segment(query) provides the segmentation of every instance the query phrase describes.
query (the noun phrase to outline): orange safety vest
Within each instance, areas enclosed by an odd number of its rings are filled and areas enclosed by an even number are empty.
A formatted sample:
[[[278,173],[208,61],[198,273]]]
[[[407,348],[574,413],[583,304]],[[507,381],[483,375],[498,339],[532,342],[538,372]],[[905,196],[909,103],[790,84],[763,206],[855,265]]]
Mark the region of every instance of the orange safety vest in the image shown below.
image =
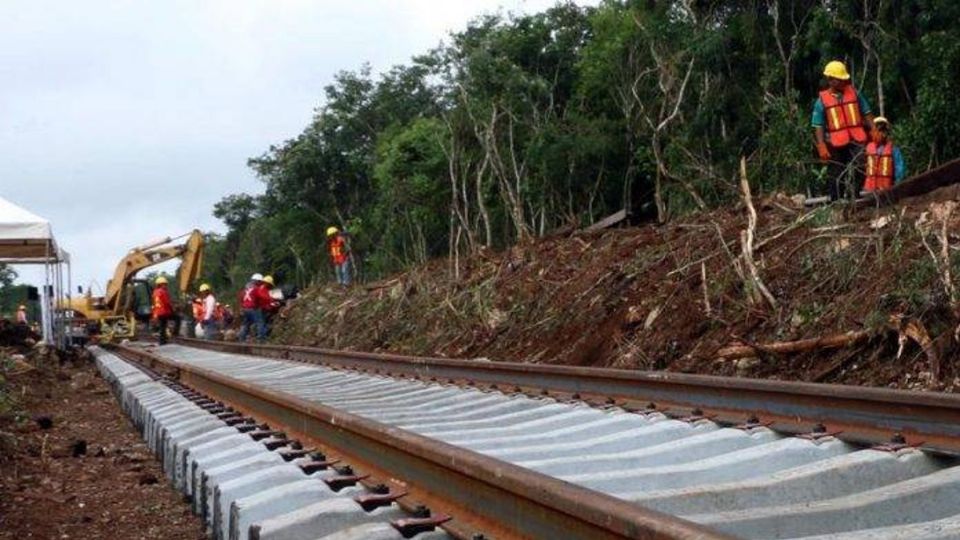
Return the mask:
[[[335,265],[340,265],[347,261],[346,243],[343,237],[338,235],[329,241],[329,250],[332,261]]]
[[[882,146],[874,142],[870,142],[866,148],[866,177],[863,190],[868,191],[886,190],[893,187],[895,172],[893,154],[893,144],[889,141]]]
[[[820,92],[820,98],[823,103],[830,145],[837,148],[846,146],[850,142],[851,138],[858,143],[862,144],[867,141],[867,134],[863,127],[863,122],[857,91],[849,84],[845,86],[840,100],[828,89]]]
[[[202,300],[198,301],[194,300],[192,304],[192,309],[194,320],[199,321],[204,320],[204,305]]]

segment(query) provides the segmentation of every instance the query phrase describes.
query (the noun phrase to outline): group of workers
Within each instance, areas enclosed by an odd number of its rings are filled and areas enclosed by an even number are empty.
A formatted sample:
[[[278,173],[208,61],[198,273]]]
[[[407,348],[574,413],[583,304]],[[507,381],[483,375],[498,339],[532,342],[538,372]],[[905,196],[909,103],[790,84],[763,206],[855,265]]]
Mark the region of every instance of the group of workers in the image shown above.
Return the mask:
[[[271,290],[276,286],[273,277],[269,275],[265,276],[255,272],[251,277],[242,292],[240,302],[242,309],[241,327],[238,336],[239,341],[246,341],[252,326],[255,333],[255,337],[258,342],[264,342],[269,332],[269,323],[280,307],[280,302],[271,295]]]
[[[194,298],[192,305],[193,317],[196,325],[195,330],[196,336],[206,339],[215,339],[219,331],[232,323],[233,316],[229,304],[224,305],[218,302],[209,284],[203,282],[198,289],[198,296]]]
[[[240,328],[236,338],[244,342],[251,334],[259,342],[265,341],[269,333],[271,320],[281,306],[281,297],[270,293],[276,287],[273,276],[254,273],[240,293],[239,301],[242,312]],[[218,332],[232,324],[233,316],[229,304],[223,305],[218,302],[210,285],[204,282],[198,289],[198,295],[192,303],[196,336],[205,339],[216,339]],[[167,343],[169,322],[179,320],[168,292],[168,280],[164,275],[155,278],[155,286],[152,296],[151,318],[159,332],[158,341],[161,345]],[[347,235],[331,225],[326,231],[328,253],[339,285],[345,287],[349,286],[352,272],[350,248]]]
[[[243,311],[238,338],[245,342],[253,326],[255,340],[263,342],[269,333],[269,323],[278,310],[282,302],[271,294],[271,290],[276,286],[273,276],[254,273],[240,295],[240,304]],[[216,339],[219,331],[233,323],[233,314],[229,305],[218,302],[209,283],[202,283],[198,290],[198,295],[192,303],[192,313],[196,326],[196,337],[212,340]],[[151,316],[159,333],[158,342],[162,345],[167,342],[168,332],[167,328],[170,321],[179,319],[170,297],[167,277],[161,276],[155,279],[155,286],[152,296]]]
[[[814,104],[811,121],[818,157],[825,166],[825,185],[819,186],[833,202],[844,196],[855,200],[860,191],[877,192],[890,189],[905,177],[906,167],[901,151],[893,144],[890,121],[884,117],[874,115],[870,104],[864,95],[855,88],[845,64],[840,61],[831,61],[825,65],[823,73],[828,86],[821,91]],[[865,165],[862,185],[857,172],[865,155]]]

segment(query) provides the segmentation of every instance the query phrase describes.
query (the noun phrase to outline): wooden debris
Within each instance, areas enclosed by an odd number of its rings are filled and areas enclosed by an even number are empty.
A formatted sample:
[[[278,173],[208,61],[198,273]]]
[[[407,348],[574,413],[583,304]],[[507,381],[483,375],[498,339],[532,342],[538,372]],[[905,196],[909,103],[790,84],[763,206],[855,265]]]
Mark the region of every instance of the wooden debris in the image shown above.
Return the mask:
[[[829,349],[846,347],[869,339],[875,332],[868,330],[853,331],[827,336],[791,341],[749,345],[745,344],[737,344],[724,347],[717,351],[716,356],[722,359],[736,359],[757,356],[763,353],[782,354],[787,354],[812,351],[822,349]]]
[[[594,232],[608,228],[609,228],[622,222],[629,217],[629,213],[624,209],[608,216],[600,220],[585,228],[583,232]]]
[[[744,278],[748,299],[753,304],[758,304],[765,300],[774,309],[778,308],[776,301],[760,277],[754,257],[754,241],[758,217],[752,201],[751,192],[746,172],[746,159],[741,157],[740,168],[740,182],[741,194],[747,210],[748,221],[747,228],[741,232],[741,259],[738,273]]]
[[[857,207],[872,207],[878,204],[884,205],[894,203],[906,198],[923,195],[945,186],[960,182],[960,159],[955,159],[937,168],[912,177],[883,193],[883,197],[868,197],[857,201]]]

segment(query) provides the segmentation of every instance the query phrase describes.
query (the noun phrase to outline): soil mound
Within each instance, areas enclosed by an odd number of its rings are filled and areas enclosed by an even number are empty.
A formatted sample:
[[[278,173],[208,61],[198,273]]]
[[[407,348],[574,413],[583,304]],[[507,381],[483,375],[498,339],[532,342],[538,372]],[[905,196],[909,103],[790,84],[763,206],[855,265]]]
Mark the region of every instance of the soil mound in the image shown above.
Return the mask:
[[[694,215],[668,224],[558,235],[496,253],[485,250],[460,261],[438,260],[381,282],[345,290],[330,286],[307,291],[277,324],[274,339],[282,343],[456,357],[485,357],[493,360],[660,370],[951,391],[958,389],[957,342],[960,308],[957,279],[960,244],[960,186],[950,186],[889,206],[804,208],[797,199],[779,195],[750,201],[757,213],[752,227],[747,204]]]

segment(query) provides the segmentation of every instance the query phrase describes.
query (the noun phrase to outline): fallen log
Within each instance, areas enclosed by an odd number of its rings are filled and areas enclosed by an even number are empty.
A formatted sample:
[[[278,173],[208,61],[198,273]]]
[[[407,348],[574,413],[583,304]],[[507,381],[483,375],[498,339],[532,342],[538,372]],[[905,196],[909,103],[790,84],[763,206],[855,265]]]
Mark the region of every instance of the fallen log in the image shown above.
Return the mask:
[[[719,349],[716,353],[717,358],[727,360],[754,357],[762,353],[771,354],[791,354],[817,350],[842,348],[858,344],[878,334],[882,331],[865,329],[837,334],[784,342],[774,342],[763,344],[748,344],[738,343]],[[914,320],[907,320],[898,315],[891,315],[885,329],[897,332],[899,344],[897,358],[901,357],[907,342],[913,340],[927,356],[932,370],[936,375],[940,374],[941,362],[934,343],[921,322]]]
[[[857,208],[889,205],[905,199],[926,194],[940,188],[960,182],[960,159],[955,159],[938,167],[914,176],[898,184],[889,190],[881,192],[874,192],[856,202]]]
[[[629,214],[625,208],[600,220],[585,228],[584,231],[588,233],[597,231],[612,227],[629,218]]]
[[[828,349],[846,347],[868,339],[876,333],[870,330],[859,330],[834,335],[783,342],[773,342],[765,344],[740,344],[732,345],[719,349],[715,355],[719,358],[729,360],[756,356],[762,353],[783,354],[797,353],[821,349]]]

